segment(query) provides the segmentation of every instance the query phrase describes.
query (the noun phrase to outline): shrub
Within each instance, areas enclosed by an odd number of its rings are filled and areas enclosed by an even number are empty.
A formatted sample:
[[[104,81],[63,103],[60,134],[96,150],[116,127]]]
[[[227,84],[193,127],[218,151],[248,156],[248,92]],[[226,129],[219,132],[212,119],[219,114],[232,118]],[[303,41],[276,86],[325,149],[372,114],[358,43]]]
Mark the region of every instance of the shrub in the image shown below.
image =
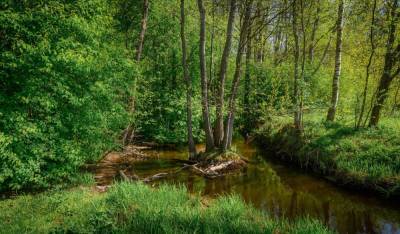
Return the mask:
[[[94,161],[105,150],[115,146],[116,137],[124,127],[129,118],[126,108],[126,103],[132,78],[136,76],[135,67],[126,56],[121,46],[116,46],[117,41],[109,39],[112,29],[113,21],[108,10],[108,1],[100,0],[57,1],[53,0],[3,4],[0,16],[0,159],[0,190],[36,189],[48,187],[53,184],[68,183],[82,164],[87,161]]]

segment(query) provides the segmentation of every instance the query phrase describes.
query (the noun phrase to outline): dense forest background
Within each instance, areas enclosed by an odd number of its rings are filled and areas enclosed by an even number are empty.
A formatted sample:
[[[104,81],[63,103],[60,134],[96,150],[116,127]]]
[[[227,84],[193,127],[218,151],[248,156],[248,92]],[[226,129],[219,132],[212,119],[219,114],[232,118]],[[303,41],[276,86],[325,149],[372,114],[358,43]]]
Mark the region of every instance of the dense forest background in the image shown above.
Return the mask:
[[[389,139],[399,133],[400,101],[400,61],[399,2],[395,0],[352,1],[262,0],[230,1],[224,0],[186,1],[182,8],[182,1],[140,0],[58,0],[18,1],[7,0],[0,3],[0,159],[0,190],[36,189],[75,181],[80,167],[85,163],[98,161],[106,150],[119,147],[125,142],[152,141],[162,144],[184,144],[188,142],[187,117],[187,92],[191,90],[192,128],[194,143],[207,142],[207,133],[204,129],[204,81],[207,82],[209,117],[213,131],[219,128],[214,125],[218,117],[218,108],[221,87],[225,89],[221,99],[233,100],[225,102],[227,113],[221,111],[223,119],[231,119],[235,135],[249,137],[263,126],[274,123],[291,124],[305,134],[314,134],[307,129],[312,123],[321,126],[345,126],[352,131],[378,131]],[[394,142],[387,158],[375,161],[393,161],[393,173],[398,173],[400,162],[398,145]],[[202,3],[204,7],[204,57],[201,56],[200,16]],[[187,75],[182,64],[182,38],[186,43]],[[225,83],[221,86],[221,73],[224,57],[226,62]],[[231,46],[227,48],[231,21]],[[185,24],[180,10],[184,8]],[[186,33],[182,37],[182,26]]]

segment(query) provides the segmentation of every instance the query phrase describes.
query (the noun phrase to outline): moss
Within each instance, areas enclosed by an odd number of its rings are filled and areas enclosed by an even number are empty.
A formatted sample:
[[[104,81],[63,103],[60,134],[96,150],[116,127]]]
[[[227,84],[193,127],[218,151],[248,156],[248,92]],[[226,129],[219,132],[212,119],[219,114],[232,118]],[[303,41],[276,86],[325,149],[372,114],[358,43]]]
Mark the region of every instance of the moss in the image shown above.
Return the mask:
[[[201,162],[201,161],[218,162],[223,162],[233,160],[239,160],[243,157],[235,150],[237,149],[233,148],[225,151],[221,151],[220,149],[215,149],[211,151],[207,152],[202,152],[198,154],[197,160]]]

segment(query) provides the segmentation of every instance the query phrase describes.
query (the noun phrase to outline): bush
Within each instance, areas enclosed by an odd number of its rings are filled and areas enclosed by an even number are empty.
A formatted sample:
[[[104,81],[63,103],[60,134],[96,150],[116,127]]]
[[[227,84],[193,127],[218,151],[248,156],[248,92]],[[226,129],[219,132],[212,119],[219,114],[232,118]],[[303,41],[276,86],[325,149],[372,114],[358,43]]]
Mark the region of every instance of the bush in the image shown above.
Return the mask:
[[[16,3],[3,4],[0,16],[0,116],[0,190],[36,189],[49,187],[51,184],[68,183],[82,164],[88,161],[94,161],[107,149],[114,146],[116,137],[125,126],[129,118],[126,108],[126,102],[133,79],[137,75],[134,66],[117,44],[118,40],[111,39],[113,21],[108,10],[109,1],[99,0],[57,1],[53,0]]]

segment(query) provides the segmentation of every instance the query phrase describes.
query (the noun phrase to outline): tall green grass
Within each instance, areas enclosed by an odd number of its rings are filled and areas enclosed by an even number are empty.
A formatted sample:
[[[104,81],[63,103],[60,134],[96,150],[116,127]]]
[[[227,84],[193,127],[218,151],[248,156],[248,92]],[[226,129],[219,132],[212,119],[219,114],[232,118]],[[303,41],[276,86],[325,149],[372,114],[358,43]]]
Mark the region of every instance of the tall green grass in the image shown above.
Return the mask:
[[[323,113],[311,113],[304,116],[304,131],[301,137],[295,137],[288,133],[287,127],[292,121],[290,116],[271,117],[270,121],[257,133],[263,138],[271,140],[274,144],[277,151],[281,150],[288,154],[303,166],[307,166],[312,164],[322,171],[325,172],[334,170],[336,175],[350,178],[359,184],[363,184],[388,195],[392,193],[399,193],[400,189],[400,121],[397,119],[385,119],[378,128],[367,128],[355,129],[353,121],[350,117],[343,116],[333,123],[329,123],[325,122]],[[282,147],[286,149],[278,149]]]
[[[190,195],[184,187],[176,187],[163,185],[156,189],[140,183],[119,183],[112,187],[107,193],[99,194],[87,188],[76,189],[72,191],[54,192],[35,195],[22,196],[15,199],[0,202],[0,233],[327,233],[331,232],[318,222],[307,218],[292,223],[282,220],[276,220],[245,204],[236,196],[222,197],[216,200],[204,202],[200,197]]]

